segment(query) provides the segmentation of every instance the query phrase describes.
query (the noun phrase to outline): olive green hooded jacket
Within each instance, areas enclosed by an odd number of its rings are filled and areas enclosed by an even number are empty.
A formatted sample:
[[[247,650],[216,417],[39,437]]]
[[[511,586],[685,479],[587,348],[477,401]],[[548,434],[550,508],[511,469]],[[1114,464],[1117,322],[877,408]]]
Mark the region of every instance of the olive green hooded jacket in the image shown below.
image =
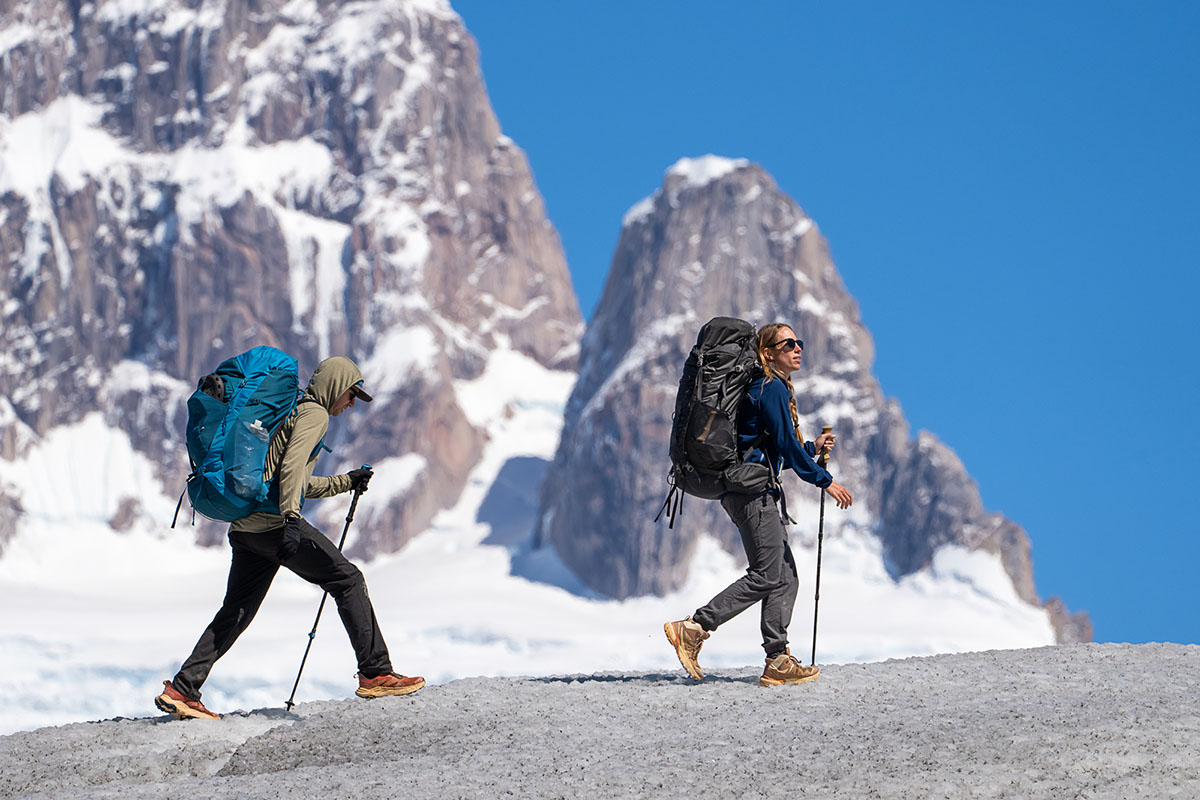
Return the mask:
[[[270,481],[278,472],[280,514],[257,512],[231,523],[231,530],[242,532],[264,532],[281,528],[287,515],[300,515],[302,497],[311,498],[327,497],[350,491],[351,479],[345,474],[326,477],[312,475],[319,452],[314,452],[328,429],[331,409],[336,401],[346,390],[364,378],[354,362],[344,356],[335,356],[324,360],[318,365],[296,409],[272,438],[265,463],[264,479]]]

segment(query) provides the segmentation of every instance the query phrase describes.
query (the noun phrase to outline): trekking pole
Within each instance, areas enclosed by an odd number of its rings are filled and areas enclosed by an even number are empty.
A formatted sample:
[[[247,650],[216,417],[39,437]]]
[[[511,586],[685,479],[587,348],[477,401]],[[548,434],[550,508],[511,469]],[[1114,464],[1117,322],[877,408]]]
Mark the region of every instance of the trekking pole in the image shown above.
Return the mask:
[[[812,641],[812,657],[811,664],[815,666],[818,611],[819,611],[820,580],[825,500],[825,489],[821,489],[819,518],[817,563],[816,572],[816,592],[814,602],[814,625]],[[825,467],[828,463],[828,452],[822,452],[818,457],[819,466]],[[822,426],[822,434],[832,432],[832,426]]]
[[[285,704],[287,712],[291,712],[295,695],[301,676],[304,667],[315,636],[324,605],[328,595],[327,591],[323,593],[312,629],[308,634],[309,638],[291,694]],[[364,490],[360,488],[355,490],[346,518],[344,528],[338,546],[338,552],[342,550],[345,542],[350,524],[353,520],[358,500]],[[363,464],[361,469],[371,469],[371,465]]]

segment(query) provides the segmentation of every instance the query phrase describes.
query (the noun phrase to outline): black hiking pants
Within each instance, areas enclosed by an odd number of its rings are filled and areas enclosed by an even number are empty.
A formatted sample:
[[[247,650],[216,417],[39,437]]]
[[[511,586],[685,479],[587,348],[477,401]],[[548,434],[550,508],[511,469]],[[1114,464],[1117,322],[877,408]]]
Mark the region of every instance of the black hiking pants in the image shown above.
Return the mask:
[[[282,562],[275,556],[283,535],[283,528],[261,533],[230,531],[229,540],[232,547],[232,557],[225,598],[222,605],[173,680],[176,689],[190,698],[199,699],[201,687],[216,661],[226,653],[255,616],[280,566],[284,566],[302,578],[321,587],[332,596],[357,658],[359,671],[369,677],[391,672],[392,665],[369,598],[362,573],[319,530],[302,520],[301,544],[294,556]]]
[[[761,629],[764,650],[768,657],[782,652],[788,647],[787,632],[799,586],[796,565],[788,542],[787,531],[781,520],[775,499],[769,492],[758,495],[728,494],[722,500],[722,506],[738,528],[749,564],[746,573],[716,596],[706,605],[694,612],[693,619],[710,632],[756,603],[761,602]]]

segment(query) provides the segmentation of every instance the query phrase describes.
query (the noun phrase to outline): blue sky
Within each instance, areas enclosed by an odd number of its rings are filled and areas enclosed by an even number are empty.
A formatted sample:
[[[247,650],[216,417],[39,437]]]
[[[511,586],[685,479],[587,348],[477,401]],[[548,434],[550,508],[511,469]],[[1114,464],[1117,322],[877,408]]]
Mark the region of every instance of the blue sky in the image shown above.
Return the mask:
[[[480,45],[484,78],[503,129],[526,151],[552,220],[560,233],[584,314],[590,317],[603,285],[625,210],[660,184],[663,171],[680,157],[712,153],[758,161],[819,224],[877,346],[875,371],[886,394],[899,400],[914,428],[930,430],[955,450],[979,485],[985,505],[1022,524],[1031,535],[1038,591],[1091,614],[1097,641],[1200,643],[1200,524],[1195,520],[1198,374],[1190,353],[1200,341],[1196,312],[1200,233],[1200,4],[1184,2],[800,3],[634,2],[576,3],[451,0]]]

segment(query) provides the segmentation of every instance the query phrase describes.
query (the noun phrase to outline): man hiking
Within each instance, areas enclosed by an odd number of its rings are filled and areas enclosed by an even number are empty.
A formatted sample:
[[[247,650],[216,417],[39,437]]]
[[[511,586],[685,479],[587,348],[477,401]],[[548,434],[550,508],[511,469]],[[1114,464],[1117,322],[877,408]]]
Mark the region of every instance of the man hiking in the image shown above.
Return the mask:
[[[767,661],[759,683],[766,686],[800,683],[818,678],[818,667],[803,665],[789,653],[787,632],[799,586],[798,573],[778,507],[777,480],[758,494],[725,493],[720,501],[739,531],[748,561],[747,572],[687,619],[665,623],[664,630],[686,672],[697,681],[704,677],[697,660],[700,648],[712,631],[756,603],[761,603],[761,632]],[[801,479],[824,489],[842,510],[851,506],[852,496],[814,459],[820,452],[829,452],[834,444],[834,433],[821,434],[815,442],[805,442],[800,434],[798,413],[790,376],[801,364],[803,344],[788,325],[775,323],[761,327],[756,336],[756,353],[764,374],[750,383],[740,403],[738,418],[738,441],[746,462],[766,463],[777,478],[783,468],[791,468]]]
[[[334,599],[359,663],[357,696],[374,697],[411,694],[426,685],[423,678],[395,674],[361,573],[323,534],[300,515],[303,498],[327,497],[354,490],[365,491],[373,472],[369,469],[356,469],[342,475],[324,477],[312,475],[331,416],[337,416],[360,400],[370,403],[359,368],[349,358],[338,356],[320,362],[293,413],[270,441],[263,477],[275,481],[280,513],[256,512],[232,522],[228,536],[233,551],[224,602],[173,680],[164,682],[164,692],[154,699],[157,708],[180,719],[193,718],[221,719],[200,702],[200,689],[216,661],[225,654],[254,618],[280,565],[328,592]]]

